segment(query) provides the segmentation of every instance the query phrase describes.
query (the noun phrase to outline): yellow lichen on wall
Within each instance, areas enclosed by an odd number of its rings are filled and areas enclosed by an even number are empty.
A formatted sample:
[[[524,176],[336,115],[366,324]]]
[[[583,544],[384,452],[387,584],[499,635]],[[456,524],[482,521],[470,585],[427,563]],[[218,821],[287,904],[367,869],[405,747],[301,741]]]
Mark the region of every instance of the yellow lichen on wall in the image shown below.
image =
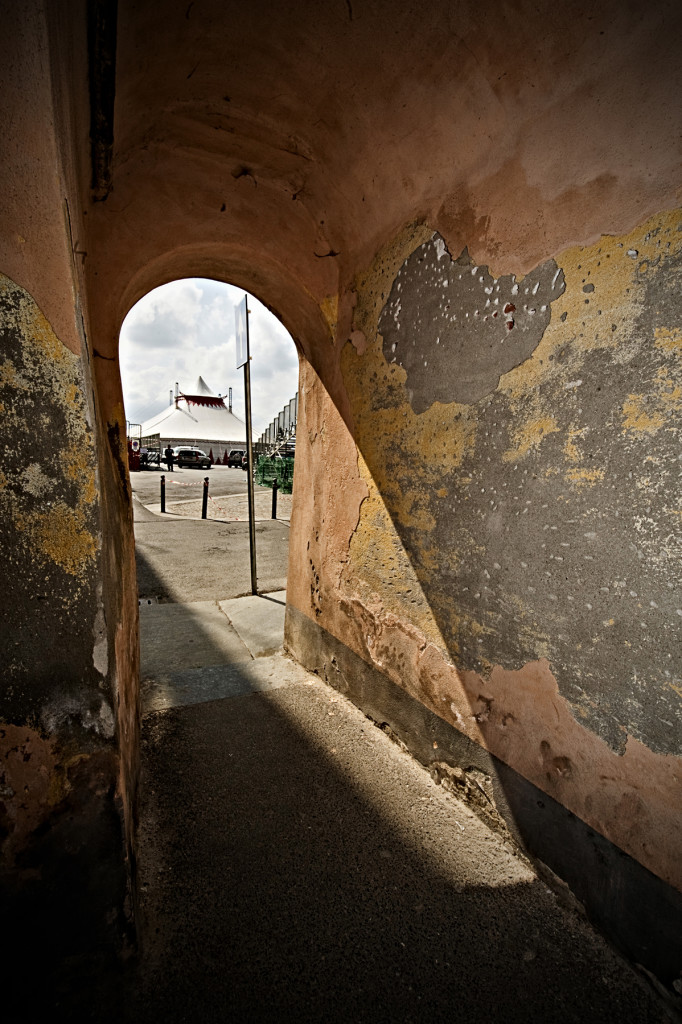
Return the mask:
[[[13,307],[12,321],[23,337],[30,340],[34,352],[40,361],[45,360],[57,366],[69,365],[73,355],[59,340],[45,316],[27,292],[23,292],[19,297],[19,301]],[[0,296],[7,296],[10,292],[14,299],[18,294],[17,286],[8,278],[0,273]]]
[[[3,392],[5,438],[2,467],[4,486],[0,487],[0,507],[8,522],[12,522],[32,559],[37,557],[82,580],[90,570],[99,545],[93,514],[97,496],[96,465],[93,438],[88,424],[78,357],[60,342],[31,296],[8,278],[0,275],[0,296],[3,301],[3,326],[6,333],[6,358],[0,366],[0,388]]]
[[[586,354],[597,350],[609,352],[616,363],[631,359],[636,347],[651,343],[672,358],[671,371],[674,377],[679,376],[679,362],[674,360],[682,345],[682,332],[677,328],[656,328],[651,339],[636,335],[634,328],[642,309],[645,281],[660,270],[664,262],[680,254],[682,239],[679,231],[680,211],[674,211],[653,218],[619,238],[603,237],[591,247],[567,249],[555,258],[564,273],[566,288],[564,294],[552,304],[551,320],[542,340],[531,357],[502,377],[498,390],[508,396],[511,407],[520,418],[514,427],[515,438],[536,437],[538,425],[552,416],[553,410],[543,405],[540,389],[543,384],[568,376],[576,379],[563,386],[579,388]],[[670,374],[659,371],[654,380],[654,394],[631,394],[623,406],[623,427],[635,437],[654,433],[665,425],[672,413],[679,412],[682,391]],[[573,464],[566,470],[565,480],[580,487],[588,487],[604,479],[605,467],[576,468]],[[570,436],[581,433],[585,424],[575,423],[570,429],[564,449],[569,462],[576,462]],[[510,449],[509,458],[522,458],[538,446],[534,444],[519,444],[517,455]]]
[[[470,408],[454,404],[445,408],[438,403],[421,415],[416,415],[408,405],[374,407],[371,401],[353,408],[357,434],[366,462],[372,465],[376,486],[387,499],[393,514],[402,524],[428,532],[433,527],[433,518],[427,509],[432,493],[445,474],[450,474],[461,466],[465,457],[474,450],[477,418]],[[362,387],[361,378],[374,364],[381,367],[390,386],[400,385],[404,380],[404,372],[397,366],[382,367],[381,340],[375,335],[371,345],[361,358],[350,345],[346,345],[342,354],[342,368],[348,385],[355,373],[358,388]],[[400,452],[395,454],[395,440],[400,438],[400,451],[411,450],[421,454],[420,473],[413,477],[413,485],[405,487],[396,475],[394,461],[401,462]]]
[[[631,333],[642,304],[643,279],[680,251],[681,237],[677,229],[680,214],[675,211],[654,218],[619,238],[604,237],[592,246],[570,248],[556,257],[566,279],[565,293],[552,303],[551,321],[538,347],[529,359],[502,376],[497,390],[506,397],[515,416],[505,461],[514,462],[536,454],[548,437],[563,431],[540,386],[556,379],[558,387],[576,390],[583,384],[580,375],[586,354],[599,349],[610,352],[616,362],[631,358],[634,342]],[[432,490],[443,475],[451,473],[475,447],[477,408],[436,404],[420,415],[415,415],[406,399],[404,370],[384,360],[376,325],[397,271],[410,253],[432,235],[426,225],[411,225],[377,255],[371,266],[355,280],[357,303],[353,324],[364,332],[368,347],[361,357],[347,344],[342,354],[342,368],[353,402],[357,439],[393,517],[402,525],[429,532],[434,521],[429,509]],[[676,382],[680,363],[674,359],[682,343],[680,328],[658,328],[650,341],[674,361],[669,371],[659,370],[654,380],[654,395],[631,394],[623,406],[623,427],[635,437],[660,430],[681,407],[682,389]],[[586,462],[575,441],[589,433],[590,427],[576,417],[566,432],[563,448],[567,466],[555,465],[568,485],[576,489],[589,488],[604,480],[605,466]],[[419,472],[408,487],[398,482],[391,452],[399,436],[401,457],[418,459]]]
[[[524,457],[532,449],[537,449],[546,436],[552,433],[558,432],[560,428],[555,419],[549,415],[542,415],[533,419],[525,420],[514,429],[513,434],[514,447],[504,453],[503,460],[507,462],[512,462]]]
[[[330,333],[332,336],[334,335],[338,319],[338,295],[335,294],[322,300],[320,307],[324,317],[329,327]]]
[[[653,380],[653,390],[648,394],[630,394],[623,406],[623,431],[641,436],[646,434],[653,435],[671,422],[671,417],[682,410],[682,385],[676,383],[667,368],[659,368]],[[676,346],[662,345],[665,351],[675,354]]]
[[[631,394],[623,406],[623,417],[624,429],[638,435],[656,433],[666,422],[664,411],[660,408],[651,411],[646,408],[647,400],[646,396]]]
[[[589,469],[582,467],[575,467],[567,470],[564,476],[566,481],[578,488],[586,488],[590,487],[604,479],[605,473],[605,469]]]
[[[446,406],[437,403],[418,416],[405,401],[397,401],[391,396],[404,394],[405,371],[395,365],[385,365],[377,322],[395,275],[412,250],[433,234],[425,225],[411,225],[378,255],[369,269],[355,280],[357,300],[353,326],[362,331],[367,342],[361,356],[350,343],[342,351],[341,366],[350,395],[364,398],[352,404],[356,436],[360,446],[359,467],[370,496],[363,502],[360,521],[351,541],[350,573],[345,576],[345,585],[371,604],[381,591],[381,606],[387,614],[404,614],[407,608],[410,618],[438,649],[445,652],[446,646],[430,606],[425,599],[416,569],[407,556],[395,526],[415,531],[421,538],[421,563],[433,571],[456,571],[458,556],[456,551],[441,552],[428,538],[435,524],[430,501],[444,478],[456,472],[475,448],[477,421],[475,409],[454,403]],[[406,479],[402,473],[404,452],[419,452],[419,471]],[[467,627],[475,634],[486,627],[467,618]],[[441,498],[448,493],[441,485]],[[375,393],[382,401],[372,400]]]
[[[353,319],[354,326],[365,334],[368,339],[375,338],[380,313],[398,270],[402,264],[417,247],[431,237],[433,230],[423,223],[409,225],[384,247],[379,252],[367,270],[358,274],[354,282],[354,288],[357,298]]]
[[[682,328],[656,328],[654,334],[656,346],[670,352],[678,353],[682,352]]]
[[[578,446],[578,440],[587,437],[590,429],[584,426],[581,428],[569,427],[563,449],[564,456],[568,465],[563,474],[563,479],[575,489],[582,489],[587,488],[604,479],[605,469],[592,468],[586,465],[585,455],[582,448]],[[546,473],[557,473],[556,469],[546,469]]]
[[[363,457],[359,453],[358,466],[361,477],[366,483],[368,496],[363,502],[361,512],[362,525],[353,534],[350,547],[350,557],[347,568],[351,574],[349,580],[342,577],[344,589],[349,589],[365,603],[376,603],[381,592],[380,604],[388,612],[398,614],[404,601],[410,606],[413,621],[429,640],[444,650],[445,645],[423,592],[417,575],[408,558],[380,493]],[[357,574],[357,565],[363,566],[362,575]]]
[[[389,303],[400,308],[404,344],[422,346],[424,367],[434,340],[427,325],[452,297],[444,292],[449,267],[446,252],[435,276],[425,273],[423,260],[413,259],[414,279],[405,276],[405,255],[421,246],[428,229],[408,229],[356,279],[357,305],[354,327],[363,330],[364,345],[346,344],[340,358],[369,497],[362,506],[342,583],[346,593],[371,607],[409,622],[458,665],[489,674],[497,664],[511,669],[544,657],[556,670],[573,712],[618,748],[625,734],[650,737],[656,721],[668,718],[663,704],[657,716],[640,701],[621,702],[634,660],[618,661],[634,629],[649,631],[649,619],[667,603],[669,572],[678,562],[676,502],[670,500],[671,453],[640,477],[638,470],[653,455],[646,439],[671,442],[679,426],[682,391],[679,356],[681,332],[674,325],[669,301],[682,247],[681,215],[676,212],[653,218],[620,238],[604,237],[592,246],[560,252],[544,275],[565,274],[565,290],[552,299],[548,323],[535,349],[484,396],[467,403],[428,402],[428,376],[421,379],[422,395],[417,402],[406,371],[392,359],[377,326]],[[458,357],[440,364],[456,386],[463,375],[478,373],[478,364],[458,370],[467,356],[458,339],[470,336],[454,325],[446,343]],[[648,668],[637,665],[636,687],[644,676],[662,692],[669,663]],[[677,625],[674,608],[665,612],[665,651]],[[477,316],[473,308],[454,306],[453,321]],[[646,507],[650,495],[661,497],[656,522]],[[484,327],[470,343],[491,346]],[[643,507],[636,506],[635,491],[648,495]],[[602,680],[599,694],[591,693],[594,678]],[[510,327],[524,330],[525,319]],[[646,603],[635,595],[646,589]]]
[[[75,482],[79,482],[81,489],[80,499],[87,505],[93,504],[97,496],[96,476],[89,452],[73,444],[63,455],[63,470],[65,476]]]
[[[9,386],[16,390],[20,390],[26,392],[30,390],[30,384],[21,377],[11,360],[5,360],[0,365],[0,387],[5,386]]]
[[[27,534],[29,542],[45,559],[53,562],[71,575],[76,576],[86,572],[97,551],[97,540],[86,527],[82,510],[78,508],[73,509],[66,506],[63,501],[57,500],[47,511],[28,514],[18,512],[14,517],[15,526],[21,532]]]

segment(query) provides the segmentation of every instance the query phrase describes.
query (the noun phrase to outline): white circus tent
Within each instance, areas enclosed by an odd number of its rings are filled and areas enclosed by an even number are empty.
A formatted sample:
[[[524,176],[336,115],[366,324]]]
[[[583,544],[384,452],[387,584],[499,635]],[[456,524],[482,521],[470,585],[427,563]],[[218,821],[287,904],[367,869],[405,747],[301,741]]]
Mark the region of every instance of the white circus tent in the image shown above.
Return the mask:
[[[173,446],[187,444],[204,447],[214,444],[240,446],[246,443],[246,424],[230,410],[222,397],[213,392],[200,375],[191,393],[179,392],[173,403],[154,416],[142,423],[141,430],[142,443],[147,444],[157,440],[161,442],[162,447],[169,443]]]

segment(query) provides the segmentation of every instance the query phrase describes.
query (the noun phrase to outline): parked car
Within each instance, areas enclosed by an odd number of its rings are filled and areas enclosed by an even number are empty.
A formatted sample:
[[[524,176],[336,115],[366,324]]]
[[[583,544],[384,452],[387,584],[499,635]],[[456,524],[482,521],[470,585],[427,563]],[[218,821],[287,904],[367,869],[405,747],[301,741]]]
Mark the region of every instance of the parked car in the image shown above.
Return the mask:
[[[242,460],[246,453],[244,449],[234,449],[229,452],[227,459],[227,467],[240,468],[242,465]]]
[[[194,447],[175,447],[174,452],[175,464],[180,468],[184,466],[191,467],[196,467],[204,469],[210,469],[211,465],[211,461],[208,455],[201,449]]]

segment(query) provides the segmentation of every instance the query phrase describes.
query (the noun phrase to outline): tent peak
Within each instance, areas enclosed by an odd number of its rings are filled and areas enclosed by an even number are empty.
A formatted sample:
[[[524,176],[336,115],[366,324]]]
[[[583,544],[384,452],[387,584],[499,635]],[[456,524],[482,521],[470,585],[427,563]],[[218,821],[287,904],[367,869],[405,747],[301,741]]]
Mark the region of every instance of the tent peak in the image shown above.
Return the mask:
[[[194,393],[198,395],[202,394],[217,397],[210,387],[208,387],[202,376],[199,376],[196,383]]]

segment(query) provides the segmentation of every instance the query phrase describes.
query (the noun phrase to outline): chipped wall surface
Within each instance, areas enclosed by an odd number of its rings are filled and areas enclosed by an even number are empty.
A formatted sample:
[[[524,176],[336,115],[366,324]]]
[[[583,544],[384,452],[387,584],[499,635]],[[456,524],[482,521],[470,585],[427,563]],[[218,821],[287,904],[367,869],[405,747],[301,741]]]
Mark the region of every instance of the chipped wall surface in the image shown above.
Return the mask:
[[[63,346],[29,294],[5,277],[0,279],[1,348],[0,353],[0,403],[2,407],[2,445],[0,451],[0,504],[3,538],[0,548],[4,586],[1,600],[7,639],[3,668],[5,687],[3,713],[7,719],[31,721],[51,733],[69,726],[109,739],[115,734],[112,695],[107,691],[108,655],[105,622],[98,589],[99,511],[94,440],[83,398],[83,383],[79,358]]]
[[[64,957],[90,958],[120,947],[126,927],[124,904],[126,885],[122,818],[115,794],[119,771],[116,698],[101,575],[100,494],[91,414],[86,402],[82,360],[62,343],[29,293],[0,274],[0,573],[3,583],[0,599],[4,649],[0,693],[0,886],[15,923],[11,961],[21,965],[30,951],[34,962],[57,972]]]
[[[359,479],[368,489],[332,592],[314,612],[320,624],[451,724],[484,746],[667,881],[682,889],[679,852],[682,836],[682,667],[680,663],[680,415],[682,408],[679,289],[682,282],[682,212],[654,217],[628,234],[558,253],[529,274],[496,276],[494,268],[475,266],[466,251],[450,255],[441,237],[421,227],[408,228],[357,281],[355,334],[341,355],[359,453]],[[294,603],[306,611],[310,604],[293,594]]]

